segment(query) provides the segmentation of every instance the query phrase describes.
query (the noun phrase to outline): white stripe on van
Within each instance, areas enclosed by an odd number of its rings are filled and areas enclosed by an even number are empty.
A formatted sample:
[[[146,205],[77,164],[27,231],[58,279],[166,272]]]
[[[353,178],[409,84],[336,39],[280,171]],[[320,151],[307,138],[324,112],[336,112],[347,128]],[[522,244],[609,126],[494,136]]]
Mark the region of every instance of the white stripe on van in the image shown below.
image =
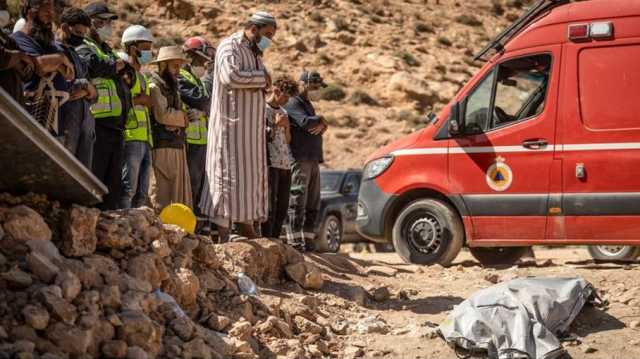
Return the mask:
[[[453,154],[488,153],[507,153],[530,152],[550,152],[555,151],[559,152],[568,151],[587,151],[610,150],[619,150],[640,149],[640,142],[634,143],[605,143],[583,144],[548,145],[543,149],[531,149],[520,146],[488,146],[466,147],[453,147],[449,149],[446,147],[422,148],[406,149],[394,151],[391,154],[395,156],[423,155],[445,154],[449,152]]]

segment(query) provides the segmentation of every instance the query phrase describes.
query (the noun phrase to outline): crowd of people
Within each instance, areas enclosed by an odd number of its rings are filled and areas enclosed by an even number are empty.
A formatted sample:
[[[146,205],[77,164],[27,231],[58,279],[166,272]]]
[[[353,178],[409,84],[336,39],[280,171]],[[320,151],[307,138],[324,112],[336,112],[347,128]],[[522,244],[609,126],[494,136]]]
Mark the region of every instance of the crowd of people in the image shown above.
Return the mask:
[[[104,2],[94,2],[82,9],[70,6],[62,0],[21,0],[20,17],[14,26],[5,0],[0,0],[0,81],[2,88],[29,112],[109,189],[99,208],[106,210],[152,205],[159,210],[175,202],[190,207],[199,219],[197,230],[204,233],[215,226],[220,241],[227,241],[235,229],[245,238],[278,237],[285,233],[289,243],[302,248],[313,237],[320,196],[319,166],[322,161],[322,137],[328,127],[323,117],[316,114],[312,101],[314,94],[326,84],[316,71],[304,71],[296,82],[289,73],[273,77],[262,60],[278,29],[276,19],[268,13],[260,11],[250,16],[242,28],[221,41],[216,48],[202,36],[184,39],[184,45],[155,48],[156,41],[151,30],[141,25],[128,26],[119,40],[114,38],[112,25],[118,17]]]

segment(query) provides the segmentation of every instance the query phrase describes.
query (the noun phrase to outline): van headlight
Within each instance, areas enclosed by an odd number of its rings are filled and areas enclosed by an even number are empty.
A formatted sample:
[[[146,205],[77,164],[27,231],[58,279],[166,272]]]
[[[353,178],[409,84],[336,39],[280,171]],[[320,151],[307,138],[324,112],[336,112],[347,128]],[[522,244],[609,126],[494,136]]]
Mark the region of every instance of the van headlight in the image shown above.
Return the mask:
[[[372,161],[367,164],[363,172],[363,179],[366,180],[372,179],[382,174],[385,170],[389,168],[395,158],[392,156],[386,156]]]

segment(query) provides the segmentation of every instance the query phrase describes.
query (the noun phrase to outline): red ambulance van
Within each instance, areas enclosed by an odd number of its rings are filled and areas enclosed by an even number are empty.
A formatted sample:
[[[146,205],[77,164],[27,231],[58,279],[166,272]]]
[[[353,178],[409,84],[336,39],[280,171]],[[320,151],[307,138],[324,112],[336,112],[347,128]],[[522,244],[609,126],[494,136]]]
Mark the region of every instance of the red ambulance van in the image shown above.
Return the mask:
[[[484,264],[513,263],[532,245],[589,245],[593,257],[623,260],[634,258],[639,254],[640,244],[640,0],[591,0],[579,2],[546,0],[538,2],[477,55],[476,60],[492,54],[483,67],[427,127],[378,150],[367,161],[359,194],[357,226],[361,234],[375,242],[393,242],[397,252],[405,261],[420,264],[451,264],[464,244]]]

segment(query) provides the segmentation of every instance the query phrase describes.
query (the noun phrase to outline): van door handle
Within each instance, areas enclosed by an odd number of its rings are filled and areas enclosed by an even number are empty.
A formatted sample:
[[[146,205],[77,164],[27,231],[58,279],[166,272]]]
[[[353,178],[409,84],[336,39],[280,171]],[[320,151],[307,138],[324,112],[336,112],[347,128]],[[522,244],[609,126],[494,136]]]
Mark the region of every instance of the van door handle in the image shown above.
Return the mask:
[[[536,150],[542,149],[547,147],[548,143],[546,139],[534,139],[530,140],[527,140],[523,141],[522,146],[529,149]]]

